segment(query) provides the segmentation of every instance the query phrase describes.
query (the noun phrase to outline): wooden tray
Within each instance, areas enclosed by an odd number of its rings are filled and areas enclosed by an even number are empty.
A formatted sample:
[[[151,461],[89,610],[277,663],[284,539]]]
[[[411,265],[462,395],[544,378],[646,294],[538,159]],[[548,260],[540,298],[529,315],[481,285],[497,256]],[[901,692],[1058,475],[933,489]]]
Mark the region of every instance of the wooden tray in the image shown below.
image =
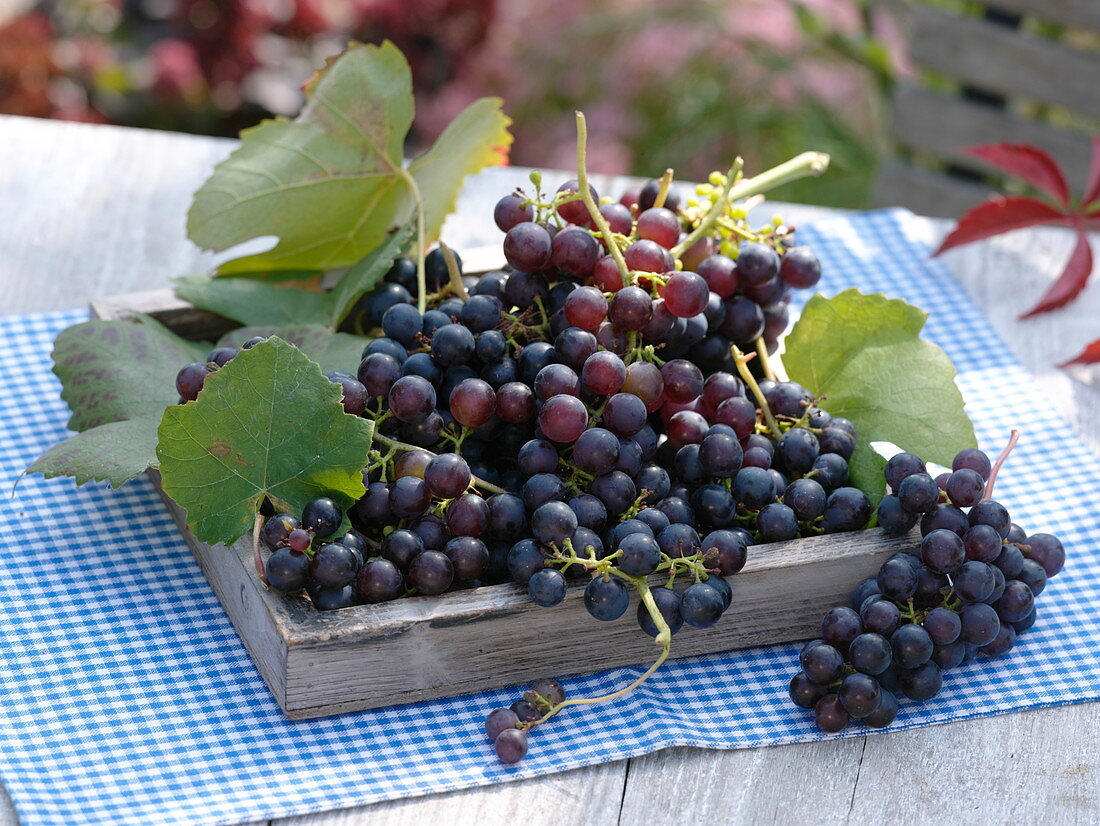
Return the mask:
[[[565,600],[553,609],[533,605],[523,587],[506,584],[326,612],[316,611],[305,597],[287,597],[264,586],[254,572],[250,536],[231,547],[202,544],[186,528],[186,513],[163,492],[157,470],[147,472],[281,708],[293,720],[423,700],[621,666],[649,664],[658,650],[635,622],[636,604],[618,622],[597,622],[584,609],[581,585],[572,585]],[[846,602],[856,583],[874,574],[888,555],[913,546],[911,537],[892,538],[874,529],[751,547],[745,570],[730,579],[734,603],[715,627],[701,631],[686,626],[674,637],[671,656],[676,658],[814,637],[824,611]],[[239,325],[178,300],[170,290],[161,290],[92,302],[93,317],[118,319],[136,311],[152,316],[187,338],[210,340]]]

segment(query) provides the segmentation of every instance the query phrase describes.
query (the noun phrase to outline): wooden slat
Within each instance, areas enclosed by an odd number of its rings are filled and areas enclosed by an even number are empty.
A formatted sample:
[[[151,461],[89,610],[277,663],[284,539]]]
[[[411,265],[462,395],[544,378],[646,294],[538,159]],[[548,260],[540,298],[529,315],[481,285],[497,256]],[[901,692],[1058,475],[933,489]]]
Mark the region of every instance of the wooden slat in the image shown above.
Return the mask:
[[[872,192],[872,203],[876,206],[904,206],[918,214],[939,217],[957,217],[993,192],[990,188],[965,181],[953,179],[943,172],[920,168],[902,161],[887,161],[878,170]]]
[[[1100,31],[1100,3],[1095,0],[985,0],[985,6],[1033,17],[1039,19],[1068,26],[1079,27]]]
[[[1058,104],[1100,118],[1100,55],[1080,51],[1056,42],[1025,34],[981,19],[951,15],[911,2],[907,7],[907,16],[911,31],[909,42],[911,56],[919,64],[985,91],[1030,98],[1043,102]]]
[[[904,147],[950,160],[963,166],[986,170],[991,169],[976,160],[957,152],[958,148],[979,144],[1005,141],[1030,144],[1050,152],[1064,169],[1072,187],[1085,181],[1089,170],[1091,147],[1090,139],[1083,134],[1060,130],[1046,124],[1021,118],[999,109],[909,85],[903,85],[895,92],[892,102],[892,129],[895,140]]]

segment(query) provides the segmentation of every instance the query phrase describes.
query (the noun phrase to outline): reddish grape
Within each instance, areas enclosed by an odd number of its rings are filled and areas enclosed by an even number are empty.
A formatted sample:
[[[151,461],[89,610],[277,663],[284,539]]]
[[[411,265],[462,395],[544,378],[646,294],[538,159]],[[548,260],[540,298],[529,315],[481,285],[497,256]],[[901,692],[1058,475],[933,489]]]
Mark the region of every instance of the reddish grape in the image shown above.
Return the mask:
[[[727,399],[719,404],[715,412],[713,419],[716,424],[724,424],[734,429],[739,439],[744,439],[753,432],[756,422],[756,409],[752,402],[742,396],[738,396]]]
[[[629,236],[633,230],[633,217],[628,207],[620,203],[609,203],[600,205],[599,210],[602,216],[607,220],[609,227],[613,233]]]
[[[668,441],[673,445],[678,448],[688,444],[699,444],[705,437],[709,426],[705,418],[698,412],[683,410],[673,415],[668,421],[667,430]]]
[[[625,378],[621,388],[625,392],[637,396],[644,404],[648,412],[653,412],[659,408],[663,399],[664,389],[664,380],[660,369],[653,364],[646,362],[634,362],[625,368]]]
[[[415,476],[419,478],[425,478],[425,470],[433,458],[433,454],[425,450],[413,450],[401,454],[394,464],[395,478],[400,478],[406,476]]]
[[[592,272],[592,277],[595,284],[601,291],[614,293],[623,288],[622,276],[617,264],[612,256],[606,255],[597,260]]]
[[[701,264],[715,253],[715,243],[714,239],[708,236],[704,236],[697,241],[688,248],[680,255],[680,259],[684,268],[698,272]]]
[[[721,254],[710,256],[696,266],[696,273],[705,280],[710,290],[718,294],[722,299],[726,299],[733,295],[738,286],[738,280],[735,262],[730,258]]]
[[[598,344],[606,350],[621,355],[625,353],[627,349],[627,345],[626,332],[609,322],[602,323],[596,333],[596,337]]]
[[[501,420],[508,424],[519,424],[530,420],[535,415],[535,395],[529,386],[521,382],[507,382],[496,391],[496,413]]]
[[[702,373],[696,365],[685,359],[674,359],[667,362],[662,366],[660,371],[664,384],[664,392],[667,398],[674,402],[682,403],[691,401],[697,398],[702,394],[704,386]]]
[[[565,299],[564,310],[566,318],[571,325],[590,331],[596,331],[602,322],[606,320],[608,309],[608,302],[601,291],[592,286],[580,286]]]
[[[580,399],[570,395],[558,395],[547,400],[538,415],[539,426],[545,436],[552,441],[561,444],[569,444],[575,441],[588,426],[588,412],[584,404]]]
[[[551,364],[542,368],[535,377],[534,386],[534,392],[539,401],[546,401],[554,396],[560,395],[579,396],[580,388],[580,379],[572,369],[563,364]]]
[[[449,408],[456,421],[466,427],[477,428],[489,421],[495,412],[496,402],[496,394],[488,383],[480,379],[468,378],[460,382],[451,393],[449,399]]]
[[[816,255],[807,247],[800,246],[788,249],[781,260],[779,275],[782,280],[792,287],[799,289],[808,289],[814,287],[819,281],[821,277],[821,265]]]
[[[581,379],[586,388],[597,395],[608,396],[618,392],[622,386],[628,374],[628,369],[616,354],[606,351],[599,351],[590,356],[585,362],[581,374]]]
[[[724,401],[730,398],[745,396],[745,389],[741,379],[727,372],[716,372],[707,377],[705,381],[702,394],[704,413],[708,418],[713,419],[719,405]]]
[[[659,273],[670,271],[674,269],[674,262],[670,253],[654,241],[644,239],[635,242],[628,247],[624,253],[625,265],[632,271]]]
[[[577,227],[569,227],[557,233],[552,240],[550,263],[565,275],[577,278],[586,278],[591,274],[594,266],[602,253],[599,243],[587,230]]]
[[[493,215],[495,223],[501,231],[506,232],[513,228],[516,224],[533,221],[534,216],[534,210],[532,205],[521,195],[514,193],[503,197],[495,204]]]
[[[706,281],[694,272],[681,271],[671,275],[665,283],[663,296],[668,309],[673,315],[683,318],[690,318],[703,312],[706,308],[710,291]]]
[[[408,375],[399,379],[391,386],[388,396],[389,409],[399,421],[413,423],[424,421],[434,410],[436,403],[436,391],[433,385],[426,379],[416,375]]]
[[[652,299],[646,291],[638,287],[630,286],[620,290],[614,295],[609,308],[609,317],[612,323],[624,330],[631,331],[641,331],[650,319],[653,309]]]
[[[581,199],[559,205],[557,209],[559,216],[569,223],[581,226],[587,224],[590,218],[587,208]],[[573,194],[579,192],[579,183],[574,179],[564,183],[557,189],[557,193],[568,193]],[[599,197],[595,189],[589,184],[589,192],[594,203],[599,203]]]
[[[503,250],[508,263],[518,270],[526,272],[531,272],[543,269],[550,261],[552,240],[546,228],[531,222],[525,222],[516,225],[507,232],[503,244]]]
[[[647,209],[639,215],[636,228],[639,238],[655,242],[666,249],[672,249],[677,243],[680,236],[680,223],[675,213],[668,209],[663,207]]]
[[[187,365],[178,372],[176,379],[176,389],[183,401],[192,401],[196,399],[203,386],[205,379],[212,372],[206,363],[195,362]]]
[[[452,534],[456,536],[480,536],[488,529],[489,521],[489,511],[487,503],[480,495],[473,493],[468,493],[457,497],[449,505],[446,512],[446,523]]]
[[[429,489],[433,495],[444,499],[454,499],[467,490],[472,480],[472,476],[468,463],[459,455],[452,453],[442,453],[429,460],[422,475]]]

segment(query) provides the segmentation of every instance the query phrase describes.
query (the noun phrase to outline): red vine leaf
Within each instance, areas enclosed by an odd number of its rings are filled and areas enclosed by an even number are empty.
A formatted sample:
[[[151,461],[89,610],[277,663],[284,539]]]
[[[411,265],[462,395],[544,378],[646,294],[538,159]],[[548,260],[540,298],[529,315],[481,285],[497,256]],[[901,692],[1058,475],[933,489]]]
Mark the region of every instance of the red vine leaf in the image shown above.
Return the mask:
[[[1082,200],[1082,204],[1087,207],[1094,202],[1100,199],[1100,137],[1094,136],[1092,139],[1092,149],[1090,170]]]
[[[1059,201],[1065,207],[1069,207],[1070,195],[1068,183],[1054,159],[1046,152],[1036,147],[1024,144],[1004,143],[997,143],[964,148],[962,152],[1009,173],[1023,180]]]
[[[1084,365],[1100,363],[1100,338],[1088,344],[1082,352],[1074,358],[1059,365],[1064,368],[1073,365]]]
[[[1077,232],[1077,242],[1064,270],[1057,280],[1048,290],[1037,305],[1026,313],[1020,316],[1021,320],[1059,308],[1070,302],[1084,289],[1093,265],[1091,250],[1087,236],[1082,230]]]
[[[933,255],[938,255],[952,248],[1014,230],[1043,224],[1056,223],[1067,224],[1072,223],[1062,212],[1045,202],[1035,198],[1019,196],[1008,197],[996,196],[972,208],[960,218],[954,230],[946,237]]]

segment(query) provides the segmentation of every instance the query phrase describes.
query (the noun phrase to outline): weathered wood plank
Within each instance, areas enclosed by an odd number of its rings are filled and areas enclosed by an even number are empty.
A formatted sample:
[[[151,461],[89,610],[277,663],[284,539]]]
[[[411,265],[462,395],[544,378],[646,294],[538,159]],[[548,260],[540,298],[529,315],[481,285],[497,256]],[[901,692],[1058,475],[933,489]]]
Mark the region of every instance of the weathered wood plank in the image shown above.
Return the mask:
[[[920,4],[907,3],[907,15],[911,28],[909,43],[911,56],[918,64],[945,74],[982,90],[1007,95],[1029,97],[1042,102],[1058,104],[1100,118],[1100,55],[1074,49],[1066,45],[1024,33],[977,18],[951,15]]]
[[[1008,11],[1072,27],[1079,27],[1100,31],[1100,5],[1094,0],[984,0],[983,6]]]
[[[871,201],[876,206],[904,206],[918,214],[939,217],[957,217],[992,194],[993,189],[970,182],[951,178],[944,172],[922,168],[903,161],[887,161],[879,168],[872,190]]]
[[[1031,144],[1050,152],[1064,169],[1072,186],[1081,186],[1088,176],[1092,143],[1087,135],[1058,129],[1047,124],[1019,117],[995,107],[982,105],[959,98],[905,84],[896,89],[891,102],[892,116],[892,133],[897,143],[906,148],[947,159],[960,166],[988,172],[992,168],[956,150],[983,143],[1010,142]]]

